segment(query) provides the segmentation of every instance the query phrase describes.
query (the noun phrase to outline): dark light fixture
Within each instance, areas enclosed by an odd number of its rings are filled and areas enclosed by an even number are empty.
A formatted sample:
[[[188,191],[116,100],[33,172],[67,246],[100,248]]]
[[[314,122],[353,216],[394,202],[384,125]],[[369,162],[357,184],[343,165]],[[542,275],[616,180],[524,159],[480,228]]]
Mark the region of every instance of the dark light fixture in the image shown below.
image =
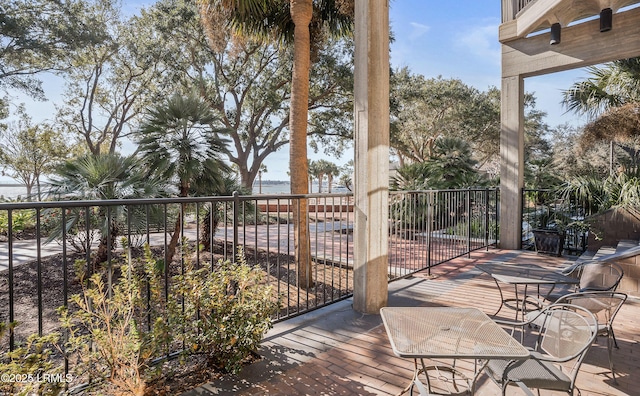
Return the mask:
[[[551,26],[551,30],[550,45],[555,45],[560,43],[561,39],[561,27],[560,23],[555,23]]]
[[[600,11],[600,32],[604,32],[608,31],[612,29],[612,18],[613,12],[611,8],[606,8]]]

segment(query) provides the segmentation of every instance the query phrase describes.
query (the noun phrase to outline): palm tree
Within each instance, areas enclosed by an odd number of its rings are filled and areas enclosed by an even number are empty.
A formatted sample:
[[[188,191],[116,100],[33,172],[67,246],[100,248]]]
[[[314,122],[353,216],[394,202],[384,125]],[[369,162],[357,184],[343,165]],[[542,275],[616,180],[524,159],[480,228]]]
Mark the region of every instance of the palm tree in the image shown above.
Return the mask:
[[[636,169],[630,169],[623,172],[611,174],[607,177],[603,178],[597,175],[586,175],[573,178],[561,186],[558,190],[566,202],[576,200],[583,207],[587,209],[586,217],[584,222],[597,237],[602,238],[606,228],[606,223],[599,226],[595,216],[609,210],[624,210],[636,219],[640,219],[640,172]],[[601,230],[600,226],[604,226]]]
[[[48,194],[58,199],[91,200],[126,199],[157,196],[162,186],[156,179],[146,177],[139,169],[140,164],[134,156],[124,157],[116,153],[98,155],[90,154],[67,161],[58,167],[55,175],[51,178]],[[111,241],[111,248],[115,248],[117,239],[120,234],[121,226],[129,208],[117,206],[107,211],[103,206],[98,210],[98,222],[100,234],[100,241],[97,252],[92,261],[93,268],[107,260],[109,241]],[[86,220],[84,210],[72,210],[64,225],[61,223],[55,225],[50,239],[61,237],[63,233],[63,225],[67,236],[73,234],[71,230],[80,226]],[[82,249],[90,249],[90,241],[86,240]],[[133,223],[137,224],[135,218]]]
[[[313,190],[312,187],[314,179],[318,179],[318,172],[317,165],[315,161],[308,160],[308,174],[309,192],[313,194]]]
[[[425,163],[427,172],[425,176],[428,184],[431,188],[439,189],[458,188],[468,187],[480,183],[477,170],[475,167],[477,163],[473,158],[471,147],[465,140],[455,137],[444,137],[442,136],[435,139],[432,151],[432,155]]]
[[[563,103],[569,111],[573,111],[579,114],[585,114],[594,119],[609,110],[630,103],[640,103],[640,58],[631,58],[612,62],[600,67],[593,66],[588,69],[592,77],[580,82],[575,83],[570,89],[563,91]]]
[[[142,159],[149,169],[163,180],[176,182],[178,197],[186,197],[195,192],[208,195],[225,190],[225,176],[230,170],[220,157],[225,151],[225,141],[219,135],[220,131],[215,130],[210,126],[214,120],[211,110],[200,98],[193,94],[183,96],[176,94],[149,111],[141,126],[134,135],[139,145],[138,152]],[[178,216],[168,249],[167,257],[171,260],[178,244],[182,218]]]
[[[322,162],[326,160],[320,160],[316,161],[310,161],[310,168],[309,172],[310,176],[310,180],[311,182],[314,176],[318,182],[318,193],[322,193],[322,186],[324,178],[326,174],[326,167],[324,162]]]
[[[354,0],[292,0],[288,2],[280,0],[201,0],[201,13],[203,21],[210,26],[219,22],[221,14],[235,31],[250,37],[265,40],[275,40],[285,43],[293,43],[294,53],[290,107],[290,156],[291,190],[292,194],[305,194],[309,192],[307,181],[308,177],[307,134],[308,114],[309,79],[311,63],[312,46],[321,43],[323,31],[338,36],[343,36],[352,31]],[[298,264],[298,286],[304,288],[312,286],[310,243],[308,227],[308,206],[305,199],[299,199],[294,210],[294,237],[296,260]]]
[[[322,185],[326,175],[328,180],[329,186],[329,192],[331,192],[331,185],[334,174],[337,174],[339,171],[337,166],[328,160],[321,159],[313,162],[314,167],[315,165],[315,176],[317,177],[319,185],[319,193],[322,193]]]
[[[340,169],[336,164],[329,162],[326,169],[326,172],[328,184],[328,192],[331,193],[332,191],[332,186],[334,177],[339,175],[340,173]]]
[[[616,142],[630,157],[632,164],[637,165],[639,154],[638,150],[633,147],[640,137],[640,58],[630,58],[609,63],[601,67],[591,67],[589,70],[593,77],[576,83],[570,89],[563,92],[564,97],[563,102],[568,109],[577,113],[587,115],[593,120],[585,126],[584,131],[580,138],[579,144],[582,151],[598,142]]]
[[[259,194],[262,194],[262,174],[268,172],[267,168],[265,164],[261,164],[258,171],[259,190]]]

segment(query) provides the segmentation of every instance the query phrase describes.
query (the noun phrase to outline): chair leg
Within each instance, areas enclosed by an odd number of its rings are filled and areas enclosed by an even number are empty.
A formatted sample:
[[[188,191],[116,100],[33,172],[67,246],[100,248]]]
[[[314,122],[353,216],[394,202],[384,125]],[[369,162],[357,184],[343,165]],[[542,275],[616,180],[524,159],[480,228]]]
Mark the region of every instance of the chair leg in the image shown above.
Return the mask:
[[[615,334],[613,330],[613,327],[609,327],[608,331],[610,335],[613,339],[616,349],[620,349],[619,348],[615,335]]]
[[[611,331],[607,337],[608,354],[610,370],[612,375],[614,384],[618,384],[615,373],[614,368],[612,357],[612,340],[616,341],[615,340]]]

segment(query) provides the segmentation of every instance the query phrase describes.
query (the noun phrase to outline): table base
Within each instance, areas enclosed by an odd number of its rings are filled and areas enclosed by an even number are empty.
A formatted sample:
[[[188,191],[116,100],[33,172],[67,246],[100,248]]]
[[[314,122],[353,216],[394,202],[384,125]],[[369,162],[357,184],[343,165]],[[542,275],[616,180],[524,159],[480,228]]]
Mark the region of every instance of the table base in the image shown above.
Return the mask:
[[[439,364],[426,365],[423,359],[415,359],[414,361],[416,367],[412,381],[399,395],[409,392],[409,396],[413,394],[413,390],[416,378],[420,379],[426,387],[430,393],[435,392],[439,395],[469,395],[473,394],[471,379],[453,366],[445,363],[437,362]],[[421,380],[421,375],[424,375],[424,380]],[[418,360],[421,362],[418,366]]]

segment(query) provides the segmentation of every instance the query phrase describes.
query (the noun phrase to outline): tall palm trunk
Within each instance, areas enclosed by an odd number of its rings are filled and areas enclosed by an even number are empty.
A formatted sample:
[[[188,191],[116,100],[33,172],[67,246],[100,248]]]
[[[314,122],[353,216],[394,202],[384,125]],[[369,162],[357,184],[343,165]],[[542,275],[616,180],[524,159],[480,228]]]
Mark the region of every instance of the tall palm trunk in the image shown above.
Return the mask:
[[[312,18],[313,8],[312,0],[290,0],[290,8],[291,16],[295,26],[294,35],[294,58],[292,76],[292,87],[290,107],[290,151],[291,193],[296,194],[308,194],[307,127],[309,85],[310,63],[310,37],[309,24]],[[306,199],[299,199],[294,206],[294,237],[296,262],[298,263],[298,286],[302,288],[310,288],[313,284],[311,266],[310,239],[308,225],[308,204]]]

